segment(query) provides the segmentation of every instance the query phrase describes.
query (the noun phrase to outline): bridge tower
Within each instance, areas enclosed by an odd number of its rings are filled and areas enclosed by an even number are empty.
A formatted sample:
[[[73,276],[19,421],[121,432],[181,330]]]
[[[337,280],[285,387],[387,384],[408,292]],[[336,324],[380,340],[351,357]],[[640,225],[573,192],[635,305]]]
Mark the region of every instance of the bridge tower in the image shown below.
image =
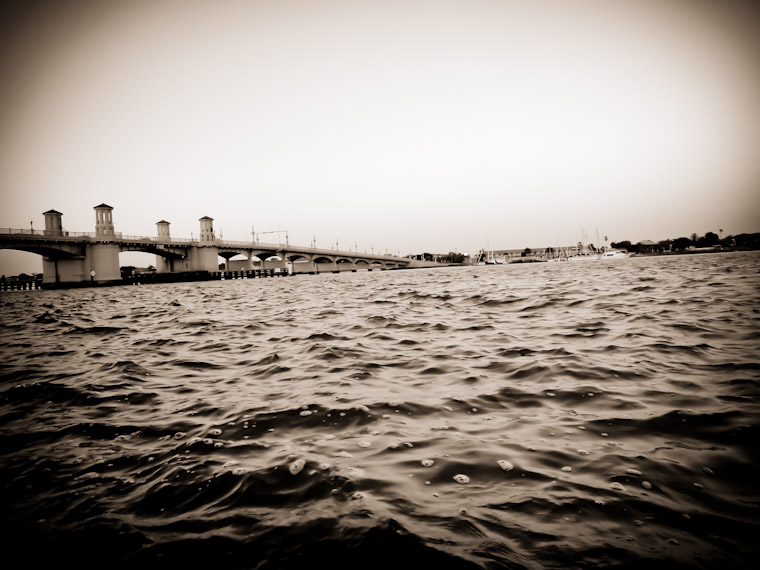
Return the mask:
[[[157,241],[162,242],[166,242],[170,241],[170,222],[162,220],[156,223],[157,229]]]
[[[199,219],[200,225],[200,236],[198,246],[190,249],[189,254],[190,267],[196,271],[218,271],[218,249],[216,245],[213,226],[213,219],[207,216],[205,216]]]
[[[213,219],[207,216],[203,216],[205,217],[200,218],[200,241],[201,245],[207,245],[213,243],[214,240]]]
[[[112,240],[116,239],[112,215],[113,208],[103,203],[94,207],[96,214],[96,231],[95,242],[88,245],[87,250],[85,268],[89,275],[85,275],[85,280],[89,279],[98,282],[117,280],[121,279],[121,275],[119,263],[120,246]]]
[[[69,280],[73,274],[75,280],[81,280],[84,273],[82,258],[68,259],[60,259],[52,257],[43,256],[42,260],[43,270],[43,283],[57,283],[63,280]],[[45,220],[45,226],[44,235],[49,235],[54,236],[63,234],[62,223],[62,213],[52,209],[43,213]]]
[[[112,212],[113,208],[105,204],[101,204],[98,206],[94,207],[96,214],[96,237],[100,238],[105,237],[114,237],[114,226],[112,216]]]
[[[45,226],[44,235],[63,235],[62,222],[62,213],[52,209],[43,213],[45,217]]]
[[[156,223],[157,229],[157,243],[166,243],[170,242],[170,222],[163,220]],[[171,273],[174,269],[172,260],[156,254],[156,260],[155,265],[157,273]]]

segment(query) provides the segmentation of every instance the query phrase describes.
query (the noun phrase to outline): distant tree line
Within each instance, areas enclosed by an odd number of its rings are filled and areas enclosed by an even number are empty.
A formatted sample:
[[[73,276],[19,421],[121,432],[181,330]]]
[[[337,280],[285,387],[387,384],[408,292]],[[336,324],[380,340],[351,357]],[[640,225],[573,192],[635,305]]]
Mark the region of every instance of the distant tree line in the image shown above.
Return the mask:
[[[619,249],[624,249],[632,253],[664,252],[669,251],[685,251],[690,249],[705,248],[738,249],[760,249],[760,233],[732,235],[721,237],[713,232],[708,232],[702,236],[694,233],[689,237],[682,237],[664,240],[656,243],[652,242],[641,242],[633,245],[630,241],[611,242],[611,247]]]

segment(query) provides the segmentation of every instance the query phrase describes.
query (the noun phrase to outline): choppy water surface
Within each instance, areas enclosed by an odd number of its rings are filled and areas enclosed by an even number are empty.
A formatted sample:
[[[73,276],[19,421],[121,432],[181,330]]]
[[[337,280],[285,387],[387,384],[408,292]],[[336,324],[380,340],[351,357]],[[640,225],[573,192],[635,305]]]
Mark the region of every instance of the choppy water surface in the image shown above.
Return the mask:
[[[0,299],[2,344],[0,411],[0,497],[6,554],[22,553],[26,564],[48,562],[101,567],[152,565],[264,568],[329,567],[586,568],[619,566],[753,567],[757,561],[760,530],[758,430],[760,383],[760,255],[748,253],[626,259],[604,262],[473,267],[4,294]]]

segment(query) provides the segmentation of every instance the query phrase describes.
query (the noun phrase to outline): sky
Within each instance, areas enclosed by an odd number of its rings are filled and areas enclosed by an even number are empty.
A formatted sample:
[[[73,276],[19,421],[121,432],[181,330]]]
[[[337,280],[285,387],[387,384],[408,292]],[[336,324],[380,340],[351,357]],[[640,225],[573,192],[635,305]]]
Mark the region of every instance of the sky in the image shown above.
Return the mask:
[[[752,0],[293,0],[247,1],[179,0],[51,1],[15,0],[0,7],[0,228],[43,228],[45,210],[57,209],[68,231],[94,231],[96,204],[111,204],[116,231],[129,235],[156,236],[156,221],[169,220],[173,237],[198,237],[199,217],[212,216],[217,235],[226,240],[250,241],[253,228],[264,241],[277,242],[287,229],[290,244],[329,246],[398,254],[555,246],[587,242],[658,240],[722,230],[724,235],[760,231],[760,12]],[[0,251],[0,274],[41,271],[41,259],[31,253]]]

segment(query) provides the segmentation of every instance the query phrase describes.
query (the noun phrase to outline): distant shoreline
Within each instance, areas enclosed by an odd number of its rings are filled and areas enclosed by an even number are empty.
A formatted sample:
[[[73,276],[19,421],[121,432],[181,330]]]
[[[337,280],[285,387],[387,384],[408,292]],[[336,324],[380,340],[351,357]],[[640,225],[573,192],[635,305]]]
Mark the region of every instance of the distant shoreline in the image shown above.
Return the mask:
[[[684,255],[719,253],[730,253],[741,252],[758,251],[758,248],[725,248],[715,249],[711,248],[709,249],[681,250],[675,251],[647,252],[641,252],[631,253],[629,257],[642,257],[661,256]]]

